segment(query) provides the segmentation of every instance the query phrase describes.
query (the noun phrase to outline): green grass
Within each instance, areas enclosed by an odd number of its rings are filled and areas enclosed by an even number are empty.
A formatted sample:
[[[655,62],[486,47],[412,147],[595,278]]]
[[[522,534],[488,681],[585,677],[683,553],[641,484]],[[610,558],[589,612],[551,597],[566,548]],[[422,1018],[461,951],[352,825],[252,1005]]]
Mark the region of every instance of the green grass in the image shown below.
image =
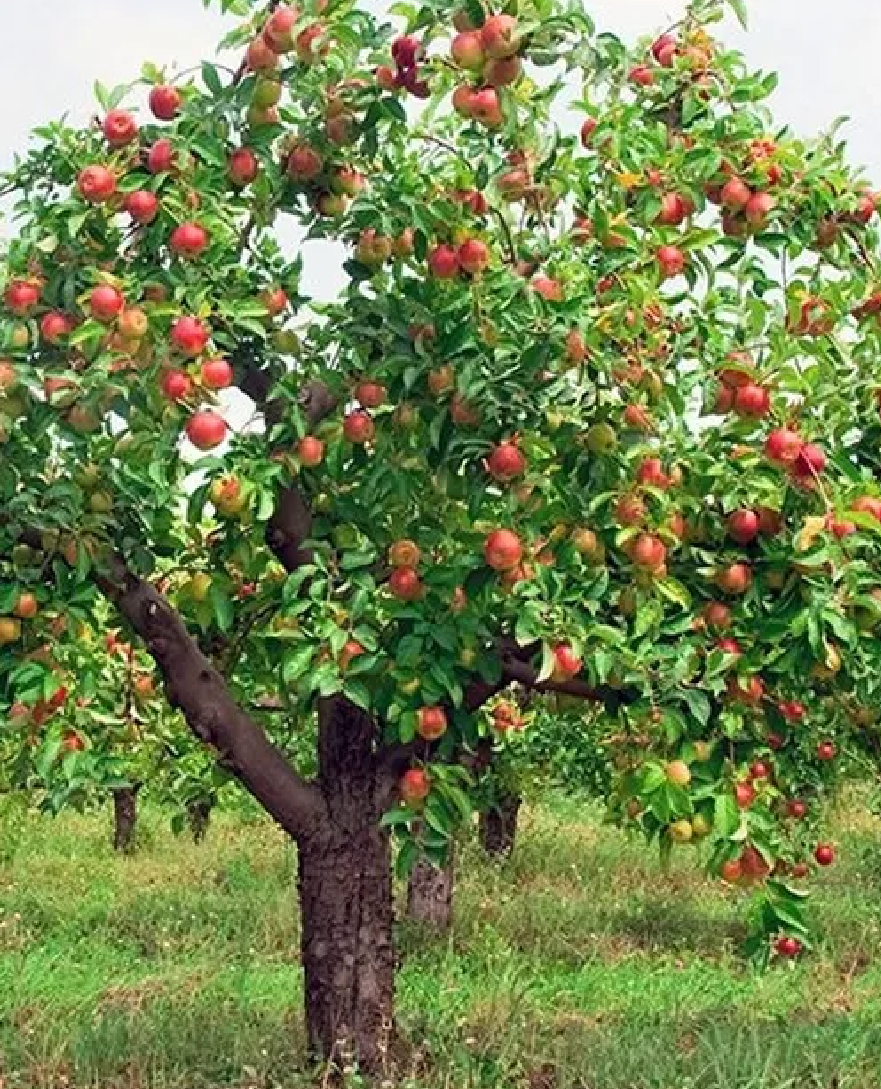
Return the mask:
[[[842,861],[819,881],[815,905],[821,940],[811,959],[759,973],[736,957],[744,916],[740,899],[701,879],[688,852],[663,876],[653,855],[602,824],[592,808],[561,797],[525,813],[516,856],[504,867],[491,866],[467,848],[460,870],[454,930],[443,942],[403,928],[399,995],[401,1022],[410,1041],[418,1043],[412,1069],[387,1082],[405,1089],[836,1089],[877,1089],[881,1084],[881,829],[867,813],[865,799],[857,794],[841,809],[833,830]],[[300,1089],[323,1084],[321,1075],[303,1071],[293,850],[272,827],[220,816],[201,847],[171,837],[161,816],[149,810],[142,819],[142,850],[132,859],[113,856],[107,819],[70,815],[53,821],[9,808],[0,818],[0,1086],[4,1089]]]

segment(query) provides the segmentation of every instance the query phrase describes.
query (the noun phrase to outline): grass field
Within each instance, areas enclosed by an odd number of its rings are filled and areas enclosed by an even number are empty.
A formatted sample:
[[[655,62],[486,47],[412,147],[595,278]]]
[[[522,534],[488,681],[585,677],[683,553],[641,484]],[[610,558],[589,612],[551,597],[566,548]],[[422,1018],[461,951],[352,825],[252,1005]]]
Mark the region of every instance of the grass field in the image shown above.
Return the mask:
[[[452,935],[441,942],[404,930],[399,988],[401,1020],[410,1040],[424,1043],[413,1071],[393,1083],[403,1089],[807,1089],[875,1089],[881,1085],[881,830],[860,794],[842,806],[832,832],[841,846],[841,863],[820,880],[815,905],[823,937],[814,957],[760,974],[737,959],[738,902],[698,877],[690,852],[664,878],[653,855],[600,824],[597,812],[560,797],[525,813],[515,859],[498,869],[465,850]],[[299,1074],[303,1060],[292,850],[271,827],[220,816],[202,847],[171,836],[157,813],[144,815],[141,852],[132,859],[113,857],[106,818],[69,816],[54,820],[8,811],[0,824],[0,1071],[1,1089],[246,1089],[292,1089],[323,1084],[319,1074]]]

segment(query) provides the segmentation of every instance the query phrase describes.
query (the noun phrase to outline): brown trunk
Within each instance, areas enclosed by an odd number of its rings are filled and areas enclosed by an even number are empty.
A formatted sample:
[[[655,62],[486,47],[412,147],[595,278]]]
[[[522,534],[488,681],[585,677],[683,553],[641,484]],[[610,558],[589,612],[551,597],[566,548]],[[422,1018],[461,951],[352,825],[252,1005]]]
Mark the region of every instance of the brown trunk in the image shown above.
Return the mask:
[[[383,794],[373,752],[374,725],[368,716],[342,699],[323,700],[320,712],[319,777],[328,817],[299,840],[299,886],[302,916],[302,949],[308,1040],[313,1055],[345,1065],[356,1063],[363,1071],[376,1072],[387,1069],[390,1049],[395,1041],[393,907],[389,834],[379,823],[383,808]]]
[[[194,841],[197,845],[204,840],[207,832],[214,803],[210,798],[198,798],[189,802],[186,807],[188,824]]]
[[[419,859],[412,870],[408,883],[407,896],[407,918],[415,923],[442,933],[447,931],[451,925],[454,882],[454,853],[451,846],[445,866],[439,867],[424,859]]]
[[[135,836],[137,817],[137,793],[140,788],[137,784],[131,787],[113,790],[114,829],[114,849],[124,853],[132,853],[135,845]]]
[[[521,804],[521,798],[513,794],[504,794],[496,800],[493,806],[479,815],[479,837],[481,845],[486,853],[492,858],[502,858],[510,856],[514,847],[516,835],[518,815]]]

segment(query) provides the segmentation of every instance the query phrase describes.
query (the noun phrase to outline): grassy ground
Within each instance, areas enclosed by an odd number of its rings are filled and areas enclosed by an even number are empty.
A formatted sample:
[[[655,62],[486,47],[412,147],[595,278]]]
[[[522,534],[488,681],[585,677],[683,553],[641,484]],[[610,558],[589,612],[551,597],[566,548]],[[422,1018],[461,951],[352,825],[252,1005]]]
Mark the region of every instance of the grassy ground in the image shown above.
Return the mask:
[[[405,931],[400,986],[401,1019],[411,1041],[425,1041],[419,1069],[394,1084],[406,1089],[874,1089],[881,1085],[881,831],[859,796],[843,807],[833,831],[843,858],[821,881],[815,904],[823,936],[815,957],[761,974],[739,962],[734,952],[739,933],[737,898],[701,881],[687,855],[663,878],[652,855],[603,826],[590,809],[560,798],[525,815],[516,857],[505,868],[492,867],[467,852],[458,889],[454,932],[442,943]],[[321,1084],[320,1076],[303,1074],[296,917],[292,892],[293,852],[270,827],[222,816],[201,848],[171,837],[157,814],[147,814],[142,826],[143,848],[134,859],[119,859],[108,849],[108,823],[96,817],[23,818],[9,813],[0,822],[0,1088],[8,1089],[298,1089]]]

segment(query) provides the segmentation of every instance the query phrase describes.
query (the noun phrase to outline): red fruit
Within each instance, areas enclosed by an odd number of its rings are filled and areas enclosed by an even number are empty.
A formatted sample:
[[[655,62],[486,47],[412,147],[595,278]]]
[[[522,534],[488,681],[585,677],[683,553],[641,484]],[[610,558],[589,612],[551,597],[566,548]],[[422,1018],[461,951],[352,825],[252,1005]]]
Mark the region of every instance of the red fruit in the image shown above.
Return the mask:
[[[762,506],[757,508],[756,512],[759,520],[759,534],[765,536],[772,537],[779,533],[782,528],[783,522],[782,517],[779,511],[766,506]]]
[[[769,393],[765,388],[753,383],[748,383],[735,391],[732,408],[736,414],[748,418],[759,418],[768,414],[771,406]]]
[[[369,442],[375,434],[375,424],[367,412],[356,410],[346,415],[343,422],[343,435],[350,442],[357,444],[363,444]]]
[[[169,85],[157,85],[151,89],[149,97],[149,108],[157,119],[167,121],[173,120],[179,111],[181,103],[181,96],[176,87]]]
[[[83,169],[78,178],[77,186],[80,193],[87,202],[98,204],[108,200],[116,193],[116,177],[109,168],[99,165],[93,165]]]
[[[798,956],[802,950],[802,945],[796,938],[789,936],[781,936],[776,939],[775,944],[775,951],[781,956],[789,958]]]
[[[243,188],[255,180],[259,172],[259,162],[254,152],[247,148],[239,148],[230,153],[227,162],[227,173],[230,180],[236,188]]]
[[[522,63],[518,55],[504,58],[490,60],[486,65],[482,74],[485,83],[492,87],[496,88],[510,85],[517,81],[522,72]]]
[[[645,407],[635,404],[628,404],[625,408],[623,414],[623,420],[626,426],[633,429],[645,432],[653,430],[653,420],[650,412]]]
[[[671,278],[683,273],[685,266],[685,255],[678,247],[666,245],[660,247],[657,252],[657,259],[663,278]]]
[[[785,739],[780,735],[770,731],[766,736],[766,738],[769,748],[775,751],[782,749],[785,743]]]
[[[39,284],[30,280],[14,279],[6,287],[4,293],[4,301],[7,308],[15,315],[21,317],[28,317],[33,311],[41,299],[41,288]]]
[[[743,682],[737,677],[730,677],[727,688],[728,697],[733,701],[757,707],[762,701],[764,696],[764,686],[760,677],[754,675],[748,678]]]
[[[808,806],[803,800],[795,798],[788,801],[786,806],[787,814],[794,819],[804,819],[808,811]]]
[[[517,21],[513,16],[503,13],[488,16],[480,30],[480,41],[484,51],[489,58],[497,59],[512,56],[518,52],[520,46],[520,42],[517,30]]]
[[[184,355],[193,358],[203,353],[211,337],[211,330],[205,323],[194,317],[186,315],[177,319],[171,329],[171,340],[175,347]]]
[[[631,557],[635,565],[651,571],[656,571],[664,566],[666,559],[666,547],[660,539],[652,535],[643,533],[635,539],[631,549]]]
[[[819,866],[827,867],[833,864],[835,856],[833,846],[826,844],[819,844],[814,851],[814,858]]]
[[[643,522],[647,514],[647,508],[639,496],[628,494],[620,497],[616,505],[616,517],[621,526],[635,526]]]
[[[128,195],[125,202],[125,209],[136,222],[142,224],[148,224],[156,218],[160,205],[159,200],[155,194],[147,190],[137,190]]]
[[[754,780],[759,779],[764,779],[769,777],[771,772],[769,766],[763,761],[759,760],[754,762],[750,765],[749,772],[750,778]]]
[[[429,254],[428,259],[429,270],[435,278],[444,280],[457,278],[460,270],[460,264],[458,251],[454,247],[443,244],[434,247]]]
[[[365,380],[358,383],[353,390],[353,395],[363,408],[375,408],[379,407],[384,403],[386,396],[386,389],[382,384],[375,382]]]
[[[179,401],[188,397],[192,394],[194,386],[191,379],[185,372],[178,370],[167,370],[163,374],[160,385],[163,394],[171,400]]]
[[[796,862],[792,868],[792,876],[796,878],[803,878],[807,876],[809,872],[809,865],[805,862]]]
[[[472,275],[478,274],[486,268],[490,260],[490,254],[489,249],[483,241],[474,238],[468,239],[459,246],[457,253],[459,265],[463,271]]]
[[[155,142],[148,151],[146,164],[149,173],[158,174],[170,171],[174,163],[175,156],[174,147],[169,139],[161,139]]]
[[[570,680],[580,672],[583,664],[581,659],[570,645],[564,643],[556,646],[553,651],[554,661],[553,679],[558,682]]]
[[[825,762],[832,761],[836,755],[836,747],[832,741],[826,740],[818,743],[816,747],[816,754],[818,759]]]
[[[227,425],[224,419],[218,414],[210,410],[202,410],[195,413],[188,421],[186,425],[186,434],[192,444],[201,450],[207,450],[215,448],[225,440],[227,433]]]
[[[589,116],[583,123],[580,130],[580,135],[581,143],[585,148],[589,146],[593,132],[595,131],[598,125],[597,119]]]
[[[406,35],[396,38],[391,45],[391,55],[400,68],[411,68],[415,66],[422,52],[422,47],[418,39],[412,35]]]
[[[288,295],[282,287],[278,286],[265,289],[260,293],[260,300],[267,310],[271,317],[279,316],[288,306],[290,301]]]
[[[392,594],[403,601],[414,601],[420,598],[423,592],[423,586],[415,569],[407,566],[400,566],[394,568],[388,580],[388,585]]]
[[[107,114],[102,124],[102,130],[110,146],[114,148],[122,148],[136,139],[138,134],[138,126],[132,114],[124,110],[114,109]]]
[[[501,482],[508,482],[522,475],[526,469],[526,459],[520,449],[513,443],[502,443],[493,450],[487,461],[487,468],[490,474],[497,480]]]
[[[297,449],[297,454],[302,465],[309,467],[314,467],[320,464],[323,459],[324,451],[324,443],[319,439],[313,436],[305,436],[299,443]]]
[[[720,196],[721,204],[726,208],[733,211],[739,211],[745,208],[753,195],[749,187],[739,177],[731,177],[722,188]]]
[[[428,775],[421,767],[406,771],[401,779],[400,790],[403,801],[412,808],[416,807],[426,798],[430,791],[431,783]]]
[[[651,47],[651,52],[655,60],[663,67],[671,67],[677,51],[677,42],[674,36],[670,34],[663,34],[656,40]]]
[[[562,300],[562,286],[559,280],[543,275],[539,275],[534,277],[531,282],[533,290],[547,301],[557,302]]]
[[[740,510],[732,513],[727,520],[727,528],[729,536],[737,543],[744,546],[755,540],[760,531],[760,519],[756,512],[749,510]]]
[[[740,881],[743,875],[742,863],[737,859],[727,861],[720,867],[720,875],[724,881],[730,884],[734,884]]]
[[[489,126],[497,126],[502,119],[498,95],[495,89],[491,87],[484,87],[473,93],[470,102],[471,116]]]
[[[726,593],[736,595],[746,593],[752,582],[752,571],[748,564],[742,563],[736,563],[719,571],[716,576],[716,584]]]
[[[749,808],[755,800],[756,796],[755,788],[748,782],[737,782],[734,788],[734,796],[737,807],[743,809]]]
[[[447,730],[447,720],[446,713],[442,707],[432,706],[423,706],[417,712],[417,722],[416,731],[419,736],[426,740],[431,741],[438,740]]]
[[[195,258],[202,254],[208,246],[210,241],[208,232],[200,224],[193,222],[185,222],[176,228],[170,237],[169,244],[172,251],[183,258]]]
[[[881,498],[873,496],[864,495],[856,498],[850,505],[850,510],[859,513],[863,513],[875,518],[876,520],[881,521]]]
[[[742,649],[740,645],[734,638],[728,637],[717,640],[716,648],[724,654],[731,655],[739,658],[742,654]]]
[[[496,571],[510,571],[518,566],[523,556],[523,545],[519,537],[511,531],[506,529],[498,529],[489,534],[484,545],[484,554],[487,564]]]
[[[806,716],[807,710],[803,704],[797,701],[782,701],[778,703],[778,711],[785,720],[789,722],[797,722],[803,720]]]
[[[287,171],[290,177],[297,181],[311,181],[318,177],[321,173],[324,165],[322,157],[314,148],[307,144],[300,144],[293,148],[287,160]]]
[[[767,437],[764,448],[766,456],[772,461],[785,465],[792,465],[798,457],[804,444],[804,440],[793,430],[784,427],[774,429]]]
[[[826,515],[825,528],[828,530],[838,539],[842,539],[857,532],[857,525],[851,521],[839,519],[830,513]]]
[[[40,324],[41,337],[50,344],[57,345],[63,342],[73,328],[73,321],[66,315],[56,311],[52,311],[44,316]]]
[[[732,616],[730,608],[722,602],[715,601],[711,601],[706,603],[702,611],[702,616],[707,626],[718,631],[726,630],[731,624],[732,620]]]
[[[680,226],[687,214],[687,204],[679,193],[668,193],[661,198],[661,210],[658,216],[658,223],[669,226]]]
[[[637,482],[641,485],[654,487],[665,491],[670,485],[670,479],[664,470],[662,462],[659,458],[647,458],[639,465],[636,476]]]
[[[118,289],[108,284],[100,284],[93,289],[90,295],[89,302],[90,310],[93,317],[100,322],[107,323],[114,321],[122,311],[125,305],[124,297]]]
[[[232,385],[234,376],[231,364],[225,359],[221,357],[215,357],[203,361],[201,368],[201,376],[203,384],[207,389],[218,390],[226,388]]]
[[[747,220],[753,227],[759,227],[763,225],[767,217],[776,205],[776,199],[768,192],[759,192],[751,196],[743,209]]]
[[[279,63],[279,57],[264,38],[258,37],[251,41],[246,52],[245,62],[250,71],[269,71],[275,69]]]
[[[655,81],[654,71],[646,65],[640,65],[633,68],[629,73],[628,77],[630,81],[640,86],[645,87],[653,85]]]
[[[792,465],[792,473],[794,477],[801,479],[811,479],[822,473],[826,465],[826,457],[824,451],[814,443],[804,443]]]
[[[481,40],[480,31],[464,31],[457,34],[453,39],[451,45],[451,54],[454,61],[462,67],[476,71],[481,69],[486,61],[486,57]]]
[[[277,53],[287,52],[294,48],[293,30],[300,16],[296,8],[285,5],[281,5],[274,10],[269,17],[263,29],[263,36],[270,47]]]

